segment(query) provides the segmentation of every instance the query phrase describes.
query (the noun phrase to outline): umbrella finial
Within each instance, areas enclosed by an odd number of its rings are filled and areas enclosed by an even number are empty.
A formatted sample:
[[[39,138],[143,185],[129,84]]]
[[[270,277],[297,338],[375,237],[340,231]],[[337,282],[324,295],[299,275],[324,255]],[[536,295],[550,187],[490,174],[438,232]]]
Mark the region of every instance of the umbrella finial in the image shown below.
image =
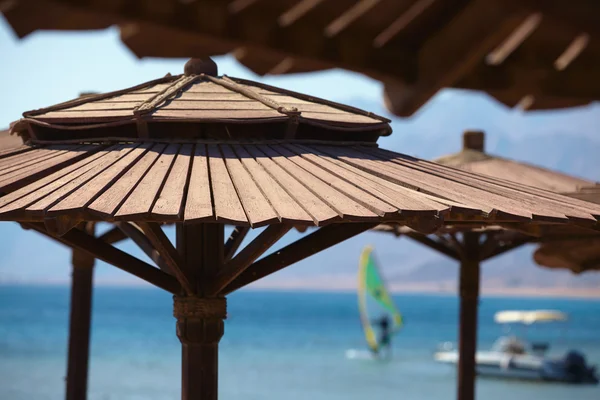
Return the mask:
[[[184,69],[184,73],[186,76],[204,74],[212,76],[218,76],[218,68],[216,63],[209,57],[205,57],[203,58],[192,58],[185,64]]]
[[[468,130],[463,133],[463,150],[473,150],[483,152],[484,150],[485,135],[483,131],[474,131]]]

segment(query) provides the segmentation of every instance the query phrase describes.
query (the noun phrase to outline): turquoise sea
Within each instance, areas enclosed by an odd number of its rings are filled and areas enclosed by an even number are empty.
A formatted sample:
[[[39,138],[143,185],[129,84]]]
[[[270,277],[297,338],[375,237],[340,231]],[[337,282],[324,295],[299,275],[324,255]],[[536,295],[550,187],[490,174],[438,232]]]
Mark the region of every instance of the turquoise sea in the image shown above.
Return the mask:
[[[230,296],[225,338],[222,342],[220,364],[221,399],[312,399],[316,400],[353,399],[455,399],[455,369],[432,362],[432,354],[439,342],[456,340],[458,299],[451,296],[401,295],[395,298],[406,319],[405,329],[394,340],[394,359],[389,363],[346,359],[345,350],[364,347],[355,296],[348,293],[267,292],[246,291]],[[170,296],[157,290],[146,288],[116,288],[100,287],[95,290],[90,373],[90,399],[105,400],[179,399],[180,367],[180,348],[176,336]],[[0,286],[0,400],[63,399],[69,296],[67,287]],[[488,347],[503,330],[493,322],[493,313],[503,309],[555,308],[570,313],[570,321],[565,325],[549,325],[530,328],[527,333],[531,339],[547,339],[553,343],[551,353],[560,354],[572,347],[586,352],[589,362],[600,364],[600,301],[508,298],[482,298],[481,303],[480,348]],[[477,384],[478,398],[488,400],[563,399],[600,400],[600,386],[573,386],[560,384],[508,381],[480,378]]]

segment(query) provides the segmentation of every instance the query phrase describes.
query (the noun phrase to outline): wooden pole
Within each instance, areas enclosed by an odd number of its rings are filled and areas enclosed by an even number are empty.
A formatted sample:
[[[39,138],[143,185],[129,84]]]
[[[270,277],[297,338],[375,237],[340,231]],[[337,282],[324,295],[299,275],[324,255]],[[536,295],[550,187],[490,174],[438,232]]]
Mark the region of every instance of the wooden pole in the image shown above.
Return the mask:
[[[87,398],[88,369],[90,334],[91,323],[94,258],[87,253],[74,249],[72,253],[72,278],[70,312],[70,320],[66,393],[66,400],[83,400]],[[94,223],[86,223],[83,229],[87,234],[94,235]]]
[[[480,278],[480,265],[479,252],[480,234],[473,232],[464,232],[463,251],[460,270],[460,315],[459,340],[458,385],[457,400],[475,400],[476,361],[475,356],[477,345],[477,324]]]
[[[226,301],[224,297],[207,297],[205,288],[215,277],[223,263],[223,226],[219,224],[199,224],[189,225],[177,224],[177,249],[182,258],[188,276],[192,277],[196,292],[194,295],[174,295],[174,314],[177,319],[177,334],[182,344],[182,400],[216,400],[218,396],[218,344],[224,332],[224,319],[226,315]]]

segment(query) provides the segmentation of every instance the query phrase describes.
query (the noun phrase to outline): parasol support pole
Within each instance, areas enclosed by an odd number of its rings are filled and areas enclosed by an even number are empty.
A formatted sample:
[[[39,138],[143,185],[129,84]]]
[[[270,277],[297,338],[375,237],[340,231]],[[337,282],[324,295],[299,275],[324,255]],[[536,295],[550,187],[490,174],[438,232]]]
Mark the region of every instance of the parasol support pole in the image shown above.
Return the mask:
[[[182,269],[192,284],[194,293],[179,294],[174,296],[174,316],[177,321],[177,335],[182,345],[182,400],[218,400],[218,357],[219,343],[224,333],[224,320],[227,314],[225,297],[220,295],[208,296],[207,289],[213,281],[223,265],[224,255],[224,230],[222,224],[176,224],[176,245],[183,262]]]
[[[475,400],[476,360],[478,307],[480,283],[480,258],[479,254],[480,242],[480,234],[473,232],[465,232],[463,239],[463,252],[461,261],[459,285],[460,299],[459,351],[457,400]]]
[[[93,272],[95,259],[87,253],[74,249],[72,253],[72,276],[70,310],[70,319],[66,389],[66,400],[83,400],[87,398],[88,371],[92,305],[93,279]],[[93,236],[94,230],[93,223],[87,223],[81,228]]]
[[[182,400],[216,400],[218,396],[218,350],[219,342],[224,332],[224,319],[226,315],[226,298],[181,297],[174,296],[174,315],[177,319],[177,335],[182,345]]]

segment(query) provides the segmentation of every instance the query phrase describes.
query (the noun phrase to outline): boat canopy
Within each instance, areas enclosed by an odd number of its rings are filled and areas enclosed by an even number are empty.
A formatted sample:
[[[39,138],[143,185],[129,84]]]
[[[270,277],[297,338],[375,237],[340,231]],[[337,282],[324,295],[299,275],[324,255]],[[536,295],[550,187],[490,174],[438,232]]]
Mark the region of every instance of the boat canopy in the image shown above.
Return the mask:
[[[526,311],[508,310],[495,313],[494,319],[496,323],[521,323],[529,325],[538,322],[566,321],[568,319],[566,314],[560,311],[552,310],[538,310]]]

